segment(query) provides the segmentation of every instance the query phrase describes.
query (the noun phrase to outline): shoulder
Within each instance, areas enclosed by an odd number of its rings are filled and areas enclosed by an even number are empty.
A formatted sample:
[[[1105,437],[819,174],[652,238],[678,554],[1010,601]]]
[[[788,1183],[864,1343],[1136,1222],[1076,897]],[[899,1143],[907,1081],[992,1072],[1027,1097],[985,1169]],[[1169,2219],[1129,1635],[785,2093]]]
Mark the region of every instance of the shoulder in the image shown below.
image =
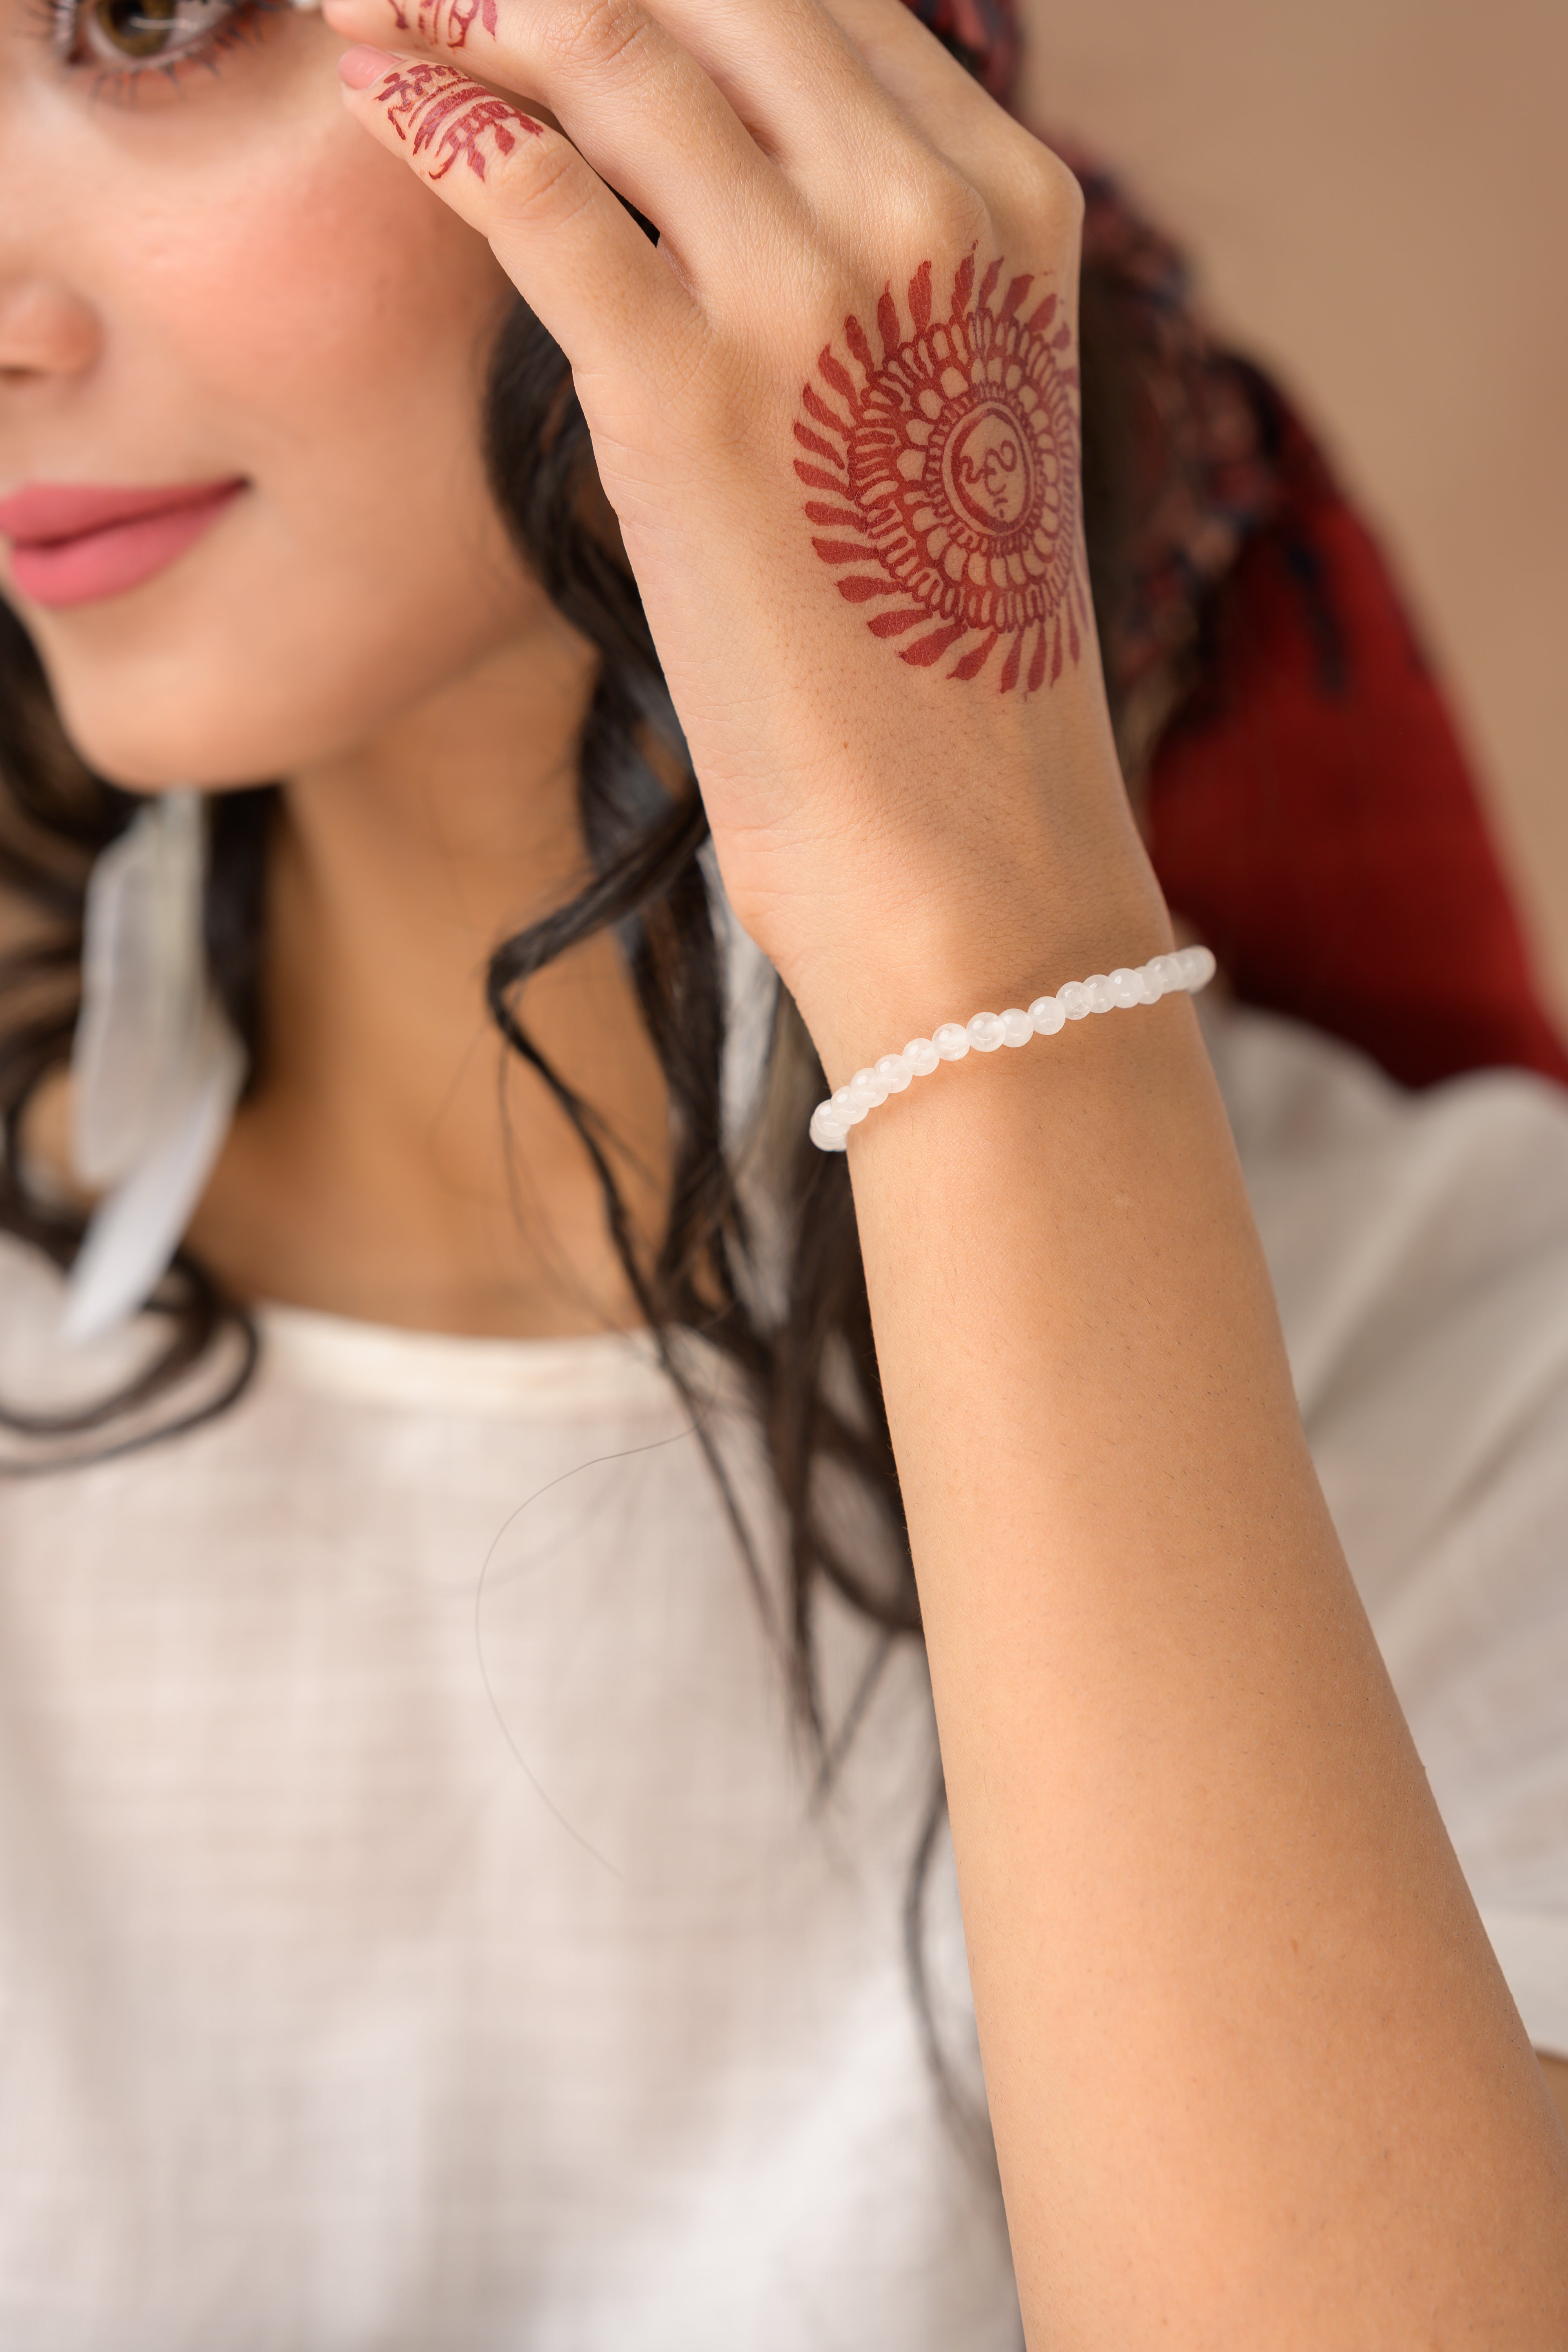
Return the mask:
[[[1568,1554],[1568,1095],[1523,1073],[1487,1072],[1414,1095],[1394,1086],[1360,1055],[1314,1033],[1272,1017],[1226,1010],[1210,1024],[1211,1043],[1275,1287],[1305,1423],[1369,1606],[1385,1607],[1397,1586],[1462,1526],[1493,1522],[1529,1494],[1549,1509],[1555,1540]],[[1568,1594],[1568,1580],[1552,1570],[1553,1591]]]
[[[1359,1054],[1302,1026],[1267,1015],[1224,1007],[1205,1024],[1279,1304],[1303,1411],[1310,1423],[1332,1416],[1396,1365],[1416,1380],[1429,1413],[1447,1392],[1425,1349],[1464,1328],[1471,1338],[1451,1401],[1472,1417],[1491,1380],[1531,1339],[1540,1393],[1550,1391],[1568,1365],[1568,1093],[1522,1072],[1488,1071],[1416,1093],[1397,1087]]]

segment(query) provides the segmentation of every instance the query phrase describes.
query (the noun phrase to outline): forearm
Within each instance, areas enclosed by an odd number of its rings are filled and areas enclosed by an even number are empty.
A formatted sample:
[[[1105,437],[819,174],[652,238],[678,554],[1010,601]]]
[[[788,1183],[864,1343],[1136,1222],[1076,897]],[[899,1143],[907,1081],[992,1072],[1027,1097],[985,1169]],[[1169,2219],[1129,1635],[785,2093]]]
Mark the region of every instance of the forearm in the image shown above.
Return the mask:
[[[848,1147],[879,1350],[921,1584],[990,2094],[1031,2341],[1057,2346],[1348,2344],[1444,2340],[1556,2346],[1568,2329],[1568,2161],[1355,1597],[1305,1448],[1267,1277],[1223,1111],[1189,1003],[1180,996],[941,1072],[867,1118]],[[1097,909],[1079,894],[1037,908],[1037,938],[1055,944],[1028,972],[1005,968],[1023,929],[998,915],[971,940],[969,977],[935,1013],[992,1009],[1163,945],[1113,928],[1138,919],[1136,880],[1118,878]],[[864,1053],[901,1043],[918,1021],[865,1040]],[[910,925],[889,954],[910,961]]]
[[[1414,2342],[1435,2335],[1527,2347],[1568,2335],[1561,2145],[1425,1790],[1316,1492],[1226,1130],[1187,1007],[1171,1001],[920,1082],[849,1139],[873,1310],[924,1602],[984,2039],[1025,2296],[1038,2341],[1074,2345]],[[1111,759],[1080,526],[1076,184],[889,0],[748,0],[748,36],[711,79],[715,20],[702,0],[441,13],[342,61],[350,110],[479,233],[564,352],[690,755],[733,909],[793,990],[835,1081],[944,1017],[995,1008],[1166,944]],[[340,33],[384,38],[380,0],[327,0]],[[659,227],[657,251],[619,198]]]

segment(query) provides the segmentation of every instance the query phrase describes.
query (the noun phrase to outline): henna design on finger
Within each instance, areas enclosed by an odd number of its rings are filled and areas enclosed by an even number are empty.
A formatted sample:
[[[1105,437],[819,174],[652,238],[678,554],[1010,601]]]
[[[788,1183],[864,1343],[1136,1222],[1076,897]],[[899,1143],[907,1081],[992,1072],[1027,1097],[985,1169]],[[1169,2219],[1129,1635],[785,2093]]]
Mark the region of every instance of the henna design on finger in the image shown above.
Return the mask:
[[[971,680],[1000,652],[999,691],[1036,691],[1080,660],[1090,612],[1079,525],[1078,370],[1064,364],[1072,339],[1052,292],[1035,299],[1036,272],[1005,278],[1003,259],[992,261],[976,291],[972,254],[955,270],[949,317],[932,320],[932,263],[923,262],[908,285],[909,333],[889,288],[877,305],[879,359],[858,318],[845,318],[846,362],[826,346],[802,394],[795,472],[817,497],[804,506],[819,559],[843,570],[837,591],[851,604],[878,603],[866,625],[879,638],[909,637],[900,658],[926,668],[954,654],[948,677]]]
[[[477,17],[492,38],[498,34],[497,0],[410,0],[406,7],[402,0],[387,0],[398,30],[416,32],[421,37],[457,50],[465,47],[468,32]]]
[[[517,144],[516,133],[542,136],[542,127],[517,108],[451,66],[416,61],[386,76],[374,92],[399,137],[408,142],[415,156],[435,151],[426,168],[431,180],[441,180],[459,159],[482,181],[486,176],[487,140],[490,156],[511,154]]]

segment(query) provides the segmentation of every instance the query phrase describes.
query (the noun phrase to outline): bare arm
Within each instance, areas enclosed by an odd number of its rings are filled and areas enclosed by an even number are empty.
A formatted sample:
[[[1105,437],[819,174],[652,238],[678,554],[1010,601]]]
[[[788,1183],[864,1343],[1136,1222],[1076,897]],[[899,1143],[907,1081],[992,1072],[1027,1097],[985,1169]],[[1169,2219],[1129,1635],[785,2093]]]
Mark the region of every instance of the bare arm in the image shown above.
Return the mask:
[[[1462,1881],[1344,1568],[1304,1446],[1265,1275],[1223,1116],[1188,1004],[1181,1000],[1074,1026],[1044,1046],[964,1065],[868,1118],[849,1145],[881,1360],[919,1566],[988,2081],[1031,2341],[1078,2346],[1561,2342],[1568,2329],[1568,2154]],[[1094,966],[1081,903],[1040,926]],[[1005,995],[994,938],[971,952]],[[1095,925],[1101,969],[1126,913]]]
[[[1568,2128],[1568,2061],[1543,2055],[1541,2060],[1542,2069],[1553,2102],[1564,2126]]]
[[[1471,2344],[1546,2352],[1568,2340],[1568,2151],[1425,1785],[1314,1481],[1232,1142],[1189,1004],[1178,997],[923,1078],[854,1130],[848,1150],[877,1337],[925,1614],[987,2076],[1030,2343],[1074,2352]],[[411,52],[345,59],[355,115],[480,230],[565,350],[693,758],[732,903],[792,987],[834,1081],[951,1016],[1004,1007],[1167,946],[1168,924],[1121,795],[1095,655],[1077,505],[1077,190],[1048,153],[1003,116],[891,0],[559,0],[389,18],[384,0],[327,0],[335,26]],[[660,227],[655,253],[598,174]]]

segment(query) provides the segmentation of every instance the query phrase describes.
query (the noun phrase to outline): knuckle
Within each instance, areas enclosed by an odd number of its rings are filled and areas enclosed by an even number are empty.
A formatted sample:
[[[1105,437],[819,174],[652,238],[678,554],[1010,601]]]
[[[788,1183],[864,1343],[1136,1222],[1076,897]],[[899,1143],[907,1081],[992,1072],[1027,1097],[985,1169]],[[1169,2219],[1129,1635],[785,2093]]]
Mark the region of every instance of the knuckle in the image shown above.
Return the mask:
[[[1037,205],[1048,215],[1059,233],[1076,235],[1081,226],[1085,206],[1083,191],[1075,174],[1058,156],[1036,140],[1030,160],[1034,200]]]
[[[650,21],[637,0],[578,0],[576,5],[563,11],[542,29],[543,44],[560,68],[603,72],[606,68],[633,62],[642,52],[651,31]]]
[[[514,168],[505,176],[501,189],[507,213],[513,222],[548,220],[554,228],[565,225],[590,203],[593,191],[589,173],[574,149],[564,140],[555,139],[537,142],[525,158],[512,159]]]
[[[1082,189],[1069,168],[1030,136],[994,158],[992,182],[998,224],[1005,229],[999,241],[1006,251],[1027,252],[1056,267],[1073,267],[1079,248],[1085,205]]]
[[[985,205],[973,186],[956,171],[923,159],[918,165],[882,179],[880,199],[885,222],[900,250],[963,247],[985,235],[989,226]]]
[[[955,172],[943,173],[933,196],[933,210],[944,239],[950,246],[966,247],[972,244],[986,245],[994,235],[989,206],[980,192]]]

